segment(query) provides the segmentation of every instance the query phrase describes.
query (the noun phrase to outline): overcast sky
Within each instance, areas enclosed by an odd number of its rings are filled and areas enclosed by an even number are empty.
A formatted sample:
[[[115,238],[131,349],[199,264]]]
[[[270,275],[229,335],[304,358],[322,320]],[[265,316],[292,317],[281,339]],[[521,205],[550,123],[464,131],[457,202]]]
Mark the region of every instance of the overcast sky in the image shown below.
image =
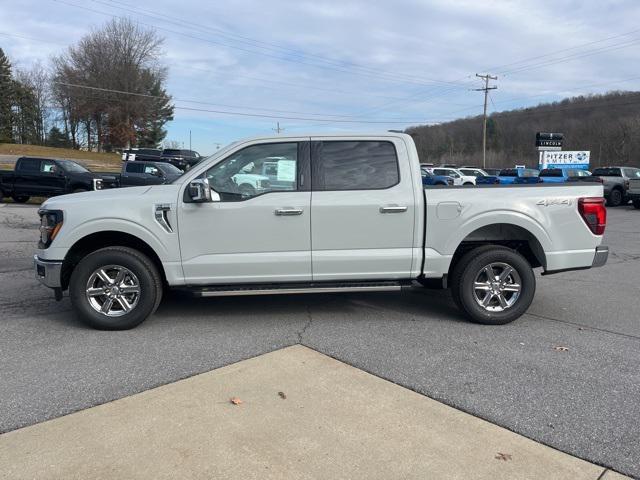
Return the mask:
[[[437,122],[482,113],[481,83],[474,74],[488,72],[499,76],[491,95],[490,110],[505,110],[581,94],[640,89],[640,0],[521,0],[323,1],[241,0],[210,2],[191,0],[0,0],[0,45],[18,68],[49,59],[113,16],[127,16],[158,31],[164,38],[165,62],[169,69],[168,89],[178,107],[280,117],[280,124],[286,132],[403,129],[412,124]],[[176,108],[175,120],[168,125],[168,139],[188,143],[191,129],[194,149],[211,154],[217,145],[254,134],[273,133],[278,118],[238,116]]]

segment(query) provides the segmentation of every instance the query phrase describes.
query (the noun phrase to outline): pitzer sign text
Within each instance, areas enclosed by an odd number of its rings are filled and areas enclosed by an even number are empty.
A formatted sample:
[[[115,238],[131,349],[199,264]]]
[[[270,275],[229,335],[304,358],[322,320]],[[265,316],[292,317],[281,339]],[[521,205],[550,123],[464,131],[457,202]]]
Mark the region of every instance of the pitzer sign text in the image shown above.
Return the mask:
[[[547,168],[563,168],[588,169],[590,160],[590,151],[545,151],[541,152],[540,165],[539,164],[540,169]]]

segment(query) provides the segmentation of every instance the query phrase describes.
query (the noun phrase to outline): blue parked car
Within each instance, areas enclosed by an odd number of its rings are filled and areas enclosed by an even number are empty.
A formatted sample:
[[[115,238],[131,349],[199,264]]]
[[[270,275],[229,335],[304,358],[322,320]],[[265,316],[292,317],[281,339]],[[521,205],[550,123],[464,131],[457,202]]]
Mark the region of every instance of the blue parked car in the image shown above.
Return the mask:
[[[500,184],[531,184],[540,182],[539,175],[539,171],[535,169],[523,168],[510,168],[501,170],[498,179],[499,177]]]
[[[539,176],[541,182],[548,183],[562,183],[572,181],[583,181],[587,177],[591,177],[591,172],[585,169],[557,168],[541,169]]]
[[[422,168],[421,171],[422,178],[422,182],[423,186],[434,185],[452,186],[454,182],[452,178],[448,176],[435,175],[424,168]]]

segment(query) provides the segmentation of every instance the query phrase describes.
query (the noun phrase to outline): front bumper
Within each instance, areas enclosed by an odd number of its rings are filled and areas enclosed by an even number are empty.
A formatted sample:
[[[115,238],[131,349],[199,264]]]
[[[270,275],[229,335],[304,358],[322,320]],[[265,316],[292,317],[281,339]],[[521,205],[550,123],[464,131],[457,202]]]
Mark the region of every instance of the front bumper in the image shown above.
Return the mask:
[[[42,260],[36,255],[34,255],[34,266],[36,278],[43,284],[49,288],[60,289],[61,287],[61,281],[62,261],[54,261]]]

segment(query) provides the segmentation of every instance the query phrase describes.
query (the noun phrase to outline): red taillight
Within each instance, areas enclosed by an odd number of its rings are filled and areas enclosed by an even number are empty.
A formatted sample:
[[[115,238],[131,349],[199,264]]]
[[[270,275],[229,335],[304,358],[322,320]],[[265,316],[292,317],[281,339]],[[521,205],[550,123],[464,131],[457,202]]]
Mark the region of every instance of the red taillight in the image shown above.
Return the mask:
[[[606,222],[606,209],[604,205],[604,198],[600,197],[586,197],[578,199],[578,209],[580,214],[591,231],[596,235],[603,235],[605,230]]]

